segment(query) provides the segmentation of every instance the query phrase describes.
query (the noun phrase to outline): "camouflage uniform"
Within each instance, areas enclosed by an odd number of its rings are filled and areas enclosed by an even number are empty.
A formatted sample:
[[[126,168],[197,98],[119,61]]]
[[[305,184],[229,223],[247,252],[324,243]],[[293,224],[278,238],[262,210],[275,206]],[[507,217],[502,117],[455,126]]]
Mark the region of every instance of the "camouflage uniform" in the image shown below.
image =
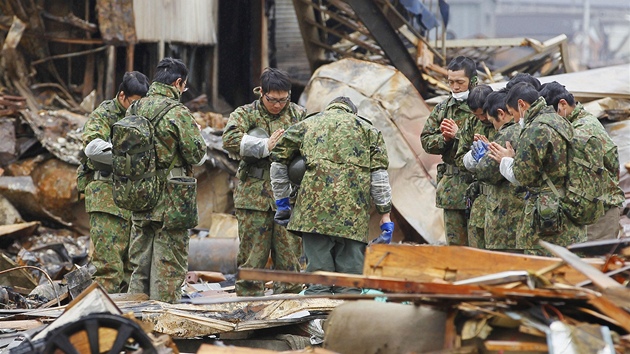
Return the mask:
[[[93,256],[91,261],[97,269],[94,278],[108,293],[118,293],[126,289],[131,273],[128,254],[131,225],[131,212],[115,205],[112,194],[111,166],[105,166],[97,164],[99,172],[95,175],[96,168],[95,163],[88,159],[86,168],[88,182],[85,188],[85,206],[90,218],[90,238],[94,248]],[[110,140],[110,129],[111,125],[125,116],[125,110],[115,97],[114,99],[103,101],[91,114],[83,129],[83,139],[84,147],[95,139],[101,139],[106,142]]]
[[[303,252],[300,238],[274,223],[275,202],[271,188],[269,175],[270,161],[267,156],[253,163],[240,162],[238,175],[240,180],[234,192],[234,198],[240,243],[237,263],[240,268],[264,269],[270,253],[275,270],[300,271],[299,258]],[[238,155],[244,134],[256,127],[264,129],[269,135],[279,129],[286,129],[304,118],[306,112],[304,108],[292,102],[287,103],[277,116],[268,112],[261,99],[240,107],[231,113],[223,135],[223,147],[231,153]],[[236,291],[239,296],[264,296],[264,283],[260,281],[237,280]],[[301,285],[285,284],[274,281],[274,293],[301,291]]]
[[[486,249],[503,250],[512,250],[517,249],[517,237],[522,220],[525,194],[523,188],[513,185],[499,173],[499,164],[494,160],[486,155],[477,163],[476,173],[477,178],[484,183],[483,193],[486,197],[485,206],[484,235],[483,243]],[[515,150],[517,146],[521,129],[519,125],[511,121],[502,126],[494,137],[494,141],[503,146],[509,141]]]
[[[461,129],[467,119],[471,117],[476,119],[465,101],[457,101],[451,96],[436,106],[425,123],[421,136],[422,145],[425,151],[430,154],[441,154],[443,163],[438,166],[436,197],[436,206],[444,209],[444,219],[447,243],[453,245],[467,245],[468,241],[467,230],[467,206],[465,192],[469,185],[473,180],[473,176],[467,170],[457,168],[455,158],[459,144],[459,131],[455,139],[445,142],[440,130],[440,124],[446,118],[452,119]]]
[[[617,147],[603,127],[600,121],[594,116],[584,109],[582,104],[578,103],[572,112],[567,118],[571,123],[573,127],[576,131],[581,130],[589,134],[601,139],[606,152],[604,156],[604,166],[607,172],[606,177],[609,185],[607,193],[603,197],[606,214],[599,219],[595,224],[587,226],[587,240],[613,239],[617,238],[619,231],[620,208],[625,200],[624,192],[619,186],[619,157]]]
[[[203,159],[207,149],[206,144],[192,116],[187,108],[179,103],[180,91],[175,87],[155,81],[150,87],[146,97],[134,103],[137,114],[147,117],[154,117],[166,101],[177,106],[173,108],[160,120],[155,129],[158,173],[164,177],[160,180],[164,185],[159,188],[163,191],[156,206],[151,210],[144,212],[132,212],[132,237],[130,245],[130,260],[133,267],[129,293],[147,293],[151,299],[174,303],[181,298],[181,287],[188,269],[188,254],[189,236],[186,228],[170,228],[166,220],[171,220],[181,212],[174,209],[176,205],[183,206],[184,213],[196,213],[196,194],[194,200],[182,200],[181,194],[173,193],[167,189],[166,177],[170,166],[174,166],[174,170],[192,177],[192,165],[200,163]]]
[[[527,187],[529,196],[525,203],[523,220],[521,230],[517,237],[517,248],[525,249],[527,253],[545,255],[550,255],[537,243],[541,239],[562,246],[566,246],[586,240],[586,228],[574,224],[562,211],[558,209],[559,230],[552,235],[542,236],[540,226],[537,221],[540,214],[535,204],[557,199],[541,174],[545,172],[557,189],[563,189],[567,173],[568,143],[573,135],[573,129],[567,120],[557,115],[552,108],[547,106],[544,98],[539,97],[525,113],[525,126],[520,135],[513,166],[514,177],[523,186]]]
[[[362,273],[365,246],[368,239],[368,228],[370,207],[372,203],[371,192],[371,173],[375,171],[386,171],[388,164],[387,152],[382,135],[370,122],[352,113],[351,109],[343,103],[332,103],[326,107],[325,111],[310,117],[288,129],[273,150],[271,155],[272,161],[286,165],[291,157],[299,151],[305,158],[307,167],[287,229],[304,234],[304,248],[308,261],[307,272],[322,270],[357,274]],[[314,285],[307,289],[307,293],[330,292],[358,292],[356,288],[333,288]],[[376,206],[378,212],[383,215],[391,210],[391,197],[386,204]]]
[[[487,187],[483,182],[475,181],[468,186],[467,191],[467,202],[470,206],[470,211],[467,230],[468,234],[468,245],[472,247],[484,248],[484,232],[486,195],[482,192]],[[463,161],[464,155],[469,151],[474,139],[475,134],[483,135],[491,141],[496,133],[496,131],[491,123],[486,124],[473,115],[472,117],[468,117],[459,132],[459,143],[455,159],[457,167],[461,170],[467,171]]]

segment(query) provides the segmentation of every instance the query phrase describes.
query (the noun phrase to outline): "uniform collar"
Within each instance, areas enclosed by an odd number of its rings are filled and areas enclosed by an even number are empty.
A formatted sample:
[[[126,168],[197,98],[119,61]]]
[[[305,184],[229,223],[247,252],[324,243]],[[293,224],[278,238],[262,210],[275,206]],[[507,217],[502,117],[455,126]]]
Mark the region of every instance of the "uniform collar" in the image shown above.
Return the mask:
[[[547,106],[546,102],[543,97],[539,97],[538,99],[534,101],[526,112],[524,117],[525,121],[526,124],[530,122]]]
[[[581,118],[583,111],[584,113],[584,108],[582,104],[581,103],[577,103],[572,112],[566,117],[568,121],[572,123],[580,118]]]
[[[459,109],[467,112],[472,113],[472,111],[469,107],[466,101],[467,100],[459,101],[452,97],[452,94],[449,94],[449,98],[448,98],[446,103],[447,107],[455,106]]]
[[[181,93],[175,86],[170,85],[159,82],[153,82],[150,86],[148,91],[147,96],[155,95],[159,95],[168,97],[173,99],[179,101]]]

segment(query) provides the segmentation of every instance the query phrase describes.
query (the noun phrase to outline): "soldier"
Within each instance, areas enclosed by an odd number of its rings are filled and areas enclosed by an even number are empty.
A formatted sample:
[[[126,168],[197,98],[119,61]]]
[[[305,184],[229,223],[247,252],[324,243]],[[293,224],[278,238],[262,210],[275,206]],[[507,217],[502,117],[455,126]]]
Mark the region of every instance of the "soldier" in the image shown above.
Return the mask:
[[[287,73],[276,68],[266,68],[261,76],[261,86],[255,88],[254,93],[260,97],[252,103],[239,107],[231,113],[223,135],[223,146],[228,152],[242,157],[238,171],[239,182],[234,193],[234,198],[240,243],[237,263],[239,267],[246,268],[263,269],[268,261],[270,251],[275,270],[300,271],[299,258],[302,252],[300,238],[274,223],[275,206],[270,183],[269,169],[270,165],[269,154],[286,129],[304,118],[307,112],[304,108],[290,101],[291,82]],[[236,293],[240,296],[264,296],[264,282],[239,280],[236,283]],[[274,293],[295,292],[301,291],[303,285],[295,284],[284,284],[276,282],[274,286]],[[256,136],[250,132],[255,128],[262,131],[266,137]]]
[[[605,177],[608,181],[608,192],[602,196],[606,213],[594,224],[587,226],[587,240],[617,239],[621,227],[619,223],[621,212],[621,207],[625,199],[624,193],[619,186],[619,160],[618,149],[598,119],[584,109],[582,104],[576,102],[574,97],[563,85],[554,81],[544,85],[541,94],[548,104],[552,106],[557,113],[568,120],[576,131],[581,131],[601,139],[605,152],[603,159],[606,170]]]
[[[183,180],[192,175],[192,165],[201,165],[205,160],[207,148],[199,127],[188,109],[179,102],[181,94],[187,90],[188,69],[180,59],[166,58],[158,63],[153,81],[149,88],[147,96],[134,103],[127,111],[127,115],[139,115],[152,119],[161,113],[163,108],[167,103],[171,107],[159,122],[155,123],[155,143],[158,173],[160,177],[162,192],[156,206],[152,209],[142,212],[132,212],[132,237],[130,245],[130,260],[133,270],[128,293],[144,293],[154,300],[175,303],[181,298],[181,284],[184,282],[188,266],[188,255],[189,237],[187,229],[196,225],[197,216],[196,199],[196,189],[193,184],[192,192],[185,193],[177,188],[182,185],[178,183],[168,183],[173,179]]]
[[[475,86],[477,80],[475,62],[469,58],[459,55],[448,64],[448,82],[452,91],[448,98],[436,106],[426,121],[421,134],[421,142],[424,149],[429,154],[441,154],[443,163],[438,165],[436,196],[436,206],[444,209],[444,220],[447,243],[451,245],[468,245],[467,226],[467,206],[465,193],[468,186],[473,180],[472,174],[456,166],[455,156],[459,147],[458,133],[459,129],[469,117],[475,118],[466,101],[470,89]]]
[[[391,237],[393,225],[390,219],[391,201],[391,190],[387,173],[388,161],[386,149],[382,135],[369,121],[356,115],[357,108],[348,97],[337,97],[331,101],[323,112],[316,114],[289,128],[272,151],[271,181],[278,208],[275,218],[278,223],[286,225],[289,230],[301,232],[307,261],[307,272],[328,271],[355,274],[362,274],[365,248],[367,243],[370,206],[373,201],[381,218],[381,229]],[[305,158],[307,167],[293,212],[289,205],[290,190],[287,167],[289,160],[298,152]],[[305,294],[360,293],[362,289],[312,285],[306,289]]]
[[[455,159],[457,167],[461,170],[467,170],[474,174],[474,170],[467,169],[463,162],[463,158],[470,150],[473,143],[482,139],[486,141],[493,138],[496,131],[487,116],[483,108],[487,96],[493,91],[491,87],[487,85],[479,85],[472,89],[467,99],[467,103],[474,115],[467,118],[459,132],[459,144]],[[468,186],[466,193],[466,197],[469,210],[468,231],[468,246],[479,248],[484,248],[484,243],[485,203],[486,198],[484,192],[487,187],[484,183],[476,180]]]
[[[515,152],[510,143],[506,141],[506,148],[495,142],[489,144],[490,156],[499,163],[501,174],[514,185],[527,187],[528,194],[525,204],[522,225],[517,237],[517,248],[524,249],[526,254],[550,255],[537,243],[541,239],[563,246],[586,240],[585,228],[574,224],[559,207],[559,198],[548,185],[546,178],[550,180],[556,190],[564,190],[564,181],[568,173],[567,163],[568,141],[573,137],[573,129],[569,123],[553,111],[532,85],[523,82],[515,85],[511,88],[506,99],[507,106],[513,114],[518,114],[519,120],[523,119],[525,123],[518,142],[518,148]]]
[[[119,293],[127,290],[131,272],[128,255],[131,226],[131,212],[115,205],[112,195],[112,158],[110,136],[111,125],[125,116],[125,112],[131,103],[146,95],[149,86],[148,79],[145,75],[136,71],[125,73],[116,97],[102,102],[90,115],[83,129],[83,135],[84,151],[88,161],[80,167],[78,184],[82,191],[85,184],[85,204],[90,220],[90,237],[94,250],[91,262],[97,268],[93,278],[109,293]]]
[[[513,185],[499,173],[499,164],[488,156],[480,156],[475,166],[476,177],[488,186],[482,191],[486,194],[484,229],[484,244],[486,249],[516,252],[524,252],[517,249],[517,237],[522,220],[525,194],[523,188]],[[507,90],[501,90],[489,94],[484,107],[490,121],[497,131],[493,141],[503,146],[509,141],[516,150],[521,129],[520,125],[514,121],[512,116],[508,111],[506,104]],[[463,160],[471,160],[473,153],[472,151],[465,156]]]

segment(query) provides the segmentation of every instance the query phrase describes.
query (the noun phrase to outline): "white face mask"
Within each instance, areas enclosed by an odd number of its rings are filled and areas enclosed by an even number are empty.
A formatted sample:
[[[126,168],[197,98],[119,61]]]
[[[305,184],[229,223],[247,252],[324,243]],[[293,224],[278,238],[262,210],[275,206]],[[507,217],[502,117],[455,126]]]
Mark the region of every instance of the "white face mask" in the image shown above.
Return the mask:
[[[525,123],[523,118],[519,119],[519,122],[518,122],[521,128],[524,128]]]
[[[458,101],[463,101],[467,99],[469,94],[469,93],[468,89],[467,91],[456,93],[452,92],[452,97]]]

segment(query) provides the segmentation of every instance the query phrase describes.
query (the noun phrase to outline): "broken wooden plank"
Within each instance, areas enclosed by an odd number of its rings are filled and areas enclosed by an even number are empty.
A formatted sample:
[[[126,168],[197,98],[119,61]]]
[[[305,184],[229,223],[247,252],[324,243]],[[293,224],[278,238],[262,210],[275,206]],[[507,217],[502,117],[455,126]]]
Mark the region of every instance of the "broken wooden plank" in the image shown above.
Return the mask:
[[[13,329],[19,331],[24,331],[30,329],[36,328],[43,325],[44,322],[37,320],[11,320],[9,321],[0,321],[0,330]]]
[[[621,288],[625,287],[606,275],[598,269],[584,262],[577,256],[563,247],[541,240],[540,243],[543,247],[564,260],[569,265],[587,277],[597,286],[602,289],[615,288]]]
[[[209,344],[202,344],[198,351],[195,353],[200,354],[276,354],[279,352],[265,349],[251,348],[231,346],[217,346]],[[284,351],[280,353],[287,354],[296,354],[300,353],[319,354],[339,354],[337,353],[326,349],[313,347],[302,350]]]
[[[385,245],[379,244],[367,248],[365,258],[363,274],[367,276],[376,276],[402,278],[415,281],[428,282],[438,279],[453,281],[458,281],[504,271],[513,271],[524,270],[534,273],[541,269],[555,265],[562,260],[555,258],[506,253],[459,246],[405,245]],[[587,279],[585,276],[571,267],[565,265],[552,270],[546,277],[572,285]],[[598,266],[604,262],[594,259],[592,265]]]
[[[238,278],[246,280],[268,280],[295,283],[304,283],[380,289],[387,293],[405,293],[432,294],[437,296],[458,295],[463,295],[477,297],[496,297],[500,298],[521,296],[526,297],[556,298],[575,299],[585,298],[585,294],[574,290],[546,289],[507,289],[495,287],[485,287],[469,285],[458,285],[438,283],[431,283],[412,281],[396,278],[390,278],[328,272],[302,273],[283,271],[256,269],[239,269]]]
[[[490,351],[507,351],[511,352],[515,351],[519,352],[523,351],[532,352],[548,352],[548,347],[545,343],[529,342],[503,341],[493,340],[488,340],[484,342],[485,348]]]
[[[34,289],[37,285],[37,281],[33,277],[25,268],[15,269],[20,267],[4,253],[2,253],[0,259],[0,271],[6,271],[12,269],[16,270],[0,273],[0,285],[5,286],[10,286],[14,288],[15,291],[18,288],[26,289],[27,293]]]
[[[628,332],[630,332],[630,314],[626,311],[618,306],[609,299],[603,296],[599,296],[595,294],[590,294],[588,302],[595,307],[604,314],[609,317],[617,321],[618,325],[623,328]]]
[[[40,223],[39,221],[31,221],[33,222],[28,222],[6,225],[0,225],[0,237],[11,236],[18,238],[27,236],[31,236],[35,230],[39,227]]]

